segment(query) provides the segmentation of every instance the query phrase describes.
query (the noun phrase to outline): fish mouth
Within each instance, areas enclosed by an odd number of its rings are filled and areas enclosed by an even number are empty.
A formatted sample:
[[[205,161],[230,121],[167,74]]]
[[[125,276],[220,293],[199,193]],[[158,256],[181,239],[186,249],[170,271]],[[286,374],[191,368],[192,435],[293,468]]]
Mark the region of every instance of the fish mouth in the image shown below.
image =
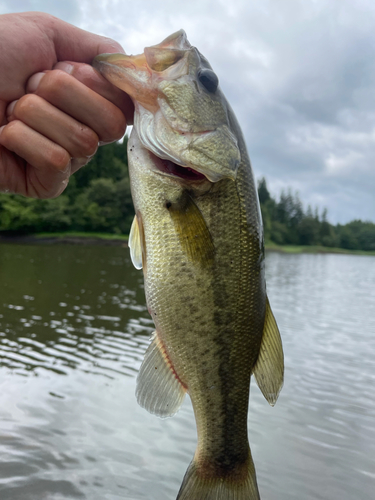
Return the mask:
[[[180,179],[184,181],[191,182],[201,182],[203,181],[210,182],[205,175],[195,170],[190,167],[184,167],[177,164],[167,159],[163,159],[156,156],[156,155],[149,151],[153,161],[154,167],[155,165],[157,171],[162,175]]]

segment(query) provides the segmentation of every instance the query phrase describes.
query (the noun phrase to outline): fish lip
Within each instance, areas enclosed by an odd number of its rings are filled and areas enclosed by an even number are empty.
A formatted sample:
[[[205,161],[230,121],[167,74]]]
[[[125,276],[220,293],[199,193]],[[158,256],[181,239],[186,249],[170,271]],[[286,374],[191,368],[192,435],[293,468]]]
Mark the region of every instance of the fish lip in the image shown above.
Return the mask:
[[[108,53],[103,53],[96,56],[95,57],[92,62],[91,65],[100,72],[101,72],[101,68],[104,66],[115,66],[114,61],[122,60],[121,59],[121,55],[125,56],[124,59],[126,58],[125,54],[115,53],[114,54]]]

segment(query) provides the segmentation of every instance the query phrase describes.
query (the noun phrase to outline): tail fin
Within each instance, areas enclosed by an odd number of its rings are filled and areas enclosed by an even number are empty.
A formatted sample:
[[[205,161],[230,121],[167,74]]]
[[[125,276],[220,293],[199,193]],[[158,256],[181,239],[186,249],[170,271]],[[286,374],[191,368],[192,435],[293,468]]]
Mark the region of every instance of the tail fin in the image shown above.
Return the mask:
[[[188,468],[176,500],[260,500],[254,465],[250,455],[248,461],[241,466],[242,471],[237,470],[231,474],[213,476],[212,473],[208,475],[200,472],[197,462],[193,459]]]

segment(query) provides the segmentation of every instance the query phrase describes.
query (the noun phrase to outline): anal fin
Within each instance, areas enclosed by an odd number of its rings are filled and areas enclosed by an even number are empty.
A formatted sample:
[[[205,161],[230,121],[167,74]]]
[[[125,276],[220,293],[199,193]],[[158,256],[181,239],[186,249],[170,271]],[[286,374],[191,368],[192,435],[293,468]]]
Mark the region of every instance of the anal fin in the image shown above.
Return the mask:
[[[282,343],[278,327],[267,297],[265,321],[263,332],[262,341],[258,358],[253,370],[254,375],[259,388],[268,402],[272,407],[276,402],[279,394],[283,385],[284,367],[284,361]]]
[[[137,400],[140,405],[151,413],[163,418],[170,417],[177,413],[185,397],[186,389],[181,383],[168,360],[167,356],[163,351],[163,347],[156,332],[154,332],[151,343],[146,351],[144,359],[137,378],[136,394]]]

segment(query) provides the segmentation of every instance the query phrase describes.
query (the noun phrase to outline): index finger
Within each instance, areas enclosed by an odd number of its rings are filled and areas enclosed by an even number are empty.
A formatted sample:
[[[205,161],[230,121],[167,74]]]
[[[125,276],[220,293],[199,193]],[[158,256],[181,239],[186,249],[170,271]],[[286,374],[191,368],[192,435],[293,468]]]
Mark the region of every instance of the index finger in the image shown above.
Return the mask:
[[[107,80],[96,70],[91,66],[87,64],[70,61],[63,61],[56,64],[53,69],[59,69],[71,75],[89,88],[117,106],[124,114],[128,125],[133,125],[134,106],[130,97],[124,92],[113,85]]]
[[[96,92],[91,89],[70,75],[60,70],[54,70],[33,75],[29,81],[27,86],[28,92],[41,97],[56,108],[80,122],[86,125],[96,132],[101,142],[112,142],[121,138],[125,132],[126,126],[125,116],[119,108]],[[34,104],[29,100],[31,105]]]

